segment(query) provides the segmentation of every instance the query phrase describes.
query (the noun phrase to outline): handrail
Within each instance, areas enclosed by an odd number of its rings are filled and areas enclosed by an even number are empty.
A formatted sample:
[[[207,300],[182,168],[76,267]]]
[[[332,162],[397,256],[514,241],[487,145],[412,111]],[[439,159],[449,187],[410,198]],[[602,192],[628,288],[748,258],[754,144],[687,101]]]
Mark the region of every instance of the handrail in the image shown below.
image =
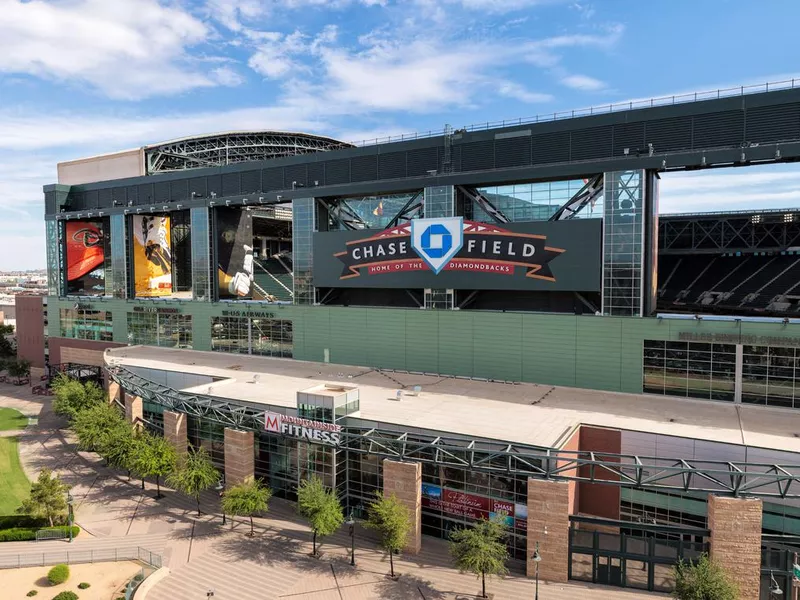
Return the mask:
[[[800,87],[800,78],[787,80],[697,92],[658,97],[564,111],[559,111],[528,117],[473,124],[457,129],[456,133],[460,131],[467,132],[482,131],[497,128],[509,127],[612,113],[616,112],[672,105],[783,90]],[[426,132],[416,132],[353,142],[348,142],[356,146],[369,146],[378,144],[422,139],[444,135],[445,129],[440,130],[430,130]]]
[[[86,563],[127,561],[136,560],[157,568],[162,567],[162,557],[141,547],[109,548],[82,550],[77,545],[68,550],[55,551],[51,550],[30,552],[8,555],[0,554],[0,569],[16,568],[62,564],[79,564]]]

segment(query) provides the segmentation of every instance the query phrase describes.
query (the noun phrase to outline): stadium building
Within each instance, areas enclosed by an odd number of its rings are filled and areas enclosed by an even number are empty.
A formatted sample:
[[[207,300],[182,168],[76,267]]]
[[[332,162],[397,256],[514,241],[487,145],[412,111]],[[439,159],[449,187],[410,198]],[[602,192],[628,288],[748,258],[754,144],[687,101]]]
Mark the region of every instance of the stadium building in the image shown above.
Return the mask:
[[[574,579],[668,592],[674,562],[708,550],[732,570],[745,598],[768,598],[775,587],[791,594],[794,556],[800,537],[800,328],[796,320],[800,298],[800,210],[658,217],[658,184],[672,172],[790,162],[800,160],[800,86],[788,82],[477,126],[353,145],[304,133],[252,132],[195,137],[59,165],[59,182],[45,187],[48,275],[48,370],[76,366],[104,368],[111,397],[125,407],[128,417],[160,431],[185,450],[187,442],[208,447],[230,483],[252,475],[263,478],[280,496],[291,498],[299,478],[319,473],[357,516],[377,489],[393,490],[410,508],[416,524],[408,551],[419,550],[425,535],[445,537],[452,528],[501,511],[508,515],[510,552],[533,575],[536,547],[544,580]],[[44,370],[44,342],[23,346],[37,368]],[[40,330],[43,315],[27,308],[24,314]]]

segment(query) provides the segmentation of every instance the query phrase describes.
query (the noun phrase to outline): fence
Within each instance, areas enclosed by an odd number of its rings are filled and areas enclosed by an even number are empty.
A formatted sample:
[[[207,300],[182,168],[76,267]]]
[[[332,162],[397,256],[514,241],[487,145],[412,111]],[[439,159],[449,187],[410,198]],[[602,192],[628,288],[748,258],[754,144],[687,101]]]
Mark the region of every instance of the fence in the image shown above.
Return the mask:
[[[86,550],[72,550],[22,553],[14,555],[0,555],[0,569],[55,565],[56,564],[73,564],[126,561],[134,560],[143,562],[157,569],[162,566],[161,556],[140,547],[130,547],[126,548],[113,548]]]
[[[68,533],[62,529],[41,529],[36,532],[36,541],[51,540],[56,540],[65,539],[68,537]]]

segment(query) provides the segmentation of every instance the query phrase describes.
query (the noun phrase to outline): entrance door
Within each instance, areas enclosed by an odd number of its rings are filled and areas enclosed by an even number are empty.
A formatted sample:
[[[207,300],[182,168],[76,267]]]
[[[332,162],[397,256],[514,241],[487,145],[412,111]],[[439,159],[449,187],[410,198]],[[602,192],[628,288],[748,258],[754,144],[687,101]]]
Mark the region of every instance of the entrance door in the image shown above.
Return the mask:
[[[604,585],[621,586],[623,581],[622,562],[621,558],[602,555],[597,555],[596,562],[595,579],[596,583]]]

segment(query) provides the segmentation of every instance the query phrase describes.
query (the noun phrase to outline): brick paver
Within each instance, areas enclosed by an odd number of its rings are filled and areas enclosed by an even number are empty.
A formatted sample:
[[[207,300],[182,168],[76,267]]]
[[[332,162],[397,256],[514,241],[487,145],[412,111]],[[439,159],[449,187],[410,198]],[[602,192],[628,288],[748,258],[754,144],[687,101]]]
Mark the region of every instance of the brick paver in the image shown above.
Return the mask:
[[[373,535],[357,526],[356,569],[349,565],[350,540],[346,528],[322,542],[322,558],[311,558],[311,534],[296,515],[293,504],[273,498],[267,517],[257,519],[257,534],[253,539],[245,535],[250,524],[230,521],[222,527],[218,494],[209,492],[202,497],[203,514],[198,518],[193,500],[168,490],[165,498],[155,501],[155,488],[148,483],[143,491],[138,480],[129,481],[125,474],[109,470],[95,454],[78,452],[62,421],[50,413],[50,397],[31,395],[23,389],[0,383],[0,406],[11,406],[29,414],[40,414],[39,424],[21,433],[20,458],[30,478],[45,466],[55,469],[73,488],[77,523],[85,530],[71,545],[61,541],[0,543],[0,565],[17,555],[33,552],[87,552],[139,546],[160,554],[172,573],[152,588],[147,600],[196,600],[213,588],[216,600],[261,600],[275,598],[294,600],[453,600],[475,598],[481,584],[473,575],[461,574],[452,568],[445,541],[425,537],[420,554],[395,557],[395,570],[401,574],[397,582],[388,578],[388,557],[377,549]],[[539,583],[541,600],[611,599],[634,600],[661,596],[614,588],[576,584]],[[497,599],[533,598],[534,582],[523,575],[521,565],[515,564],[509,577],[488,581],[487,590]]]

